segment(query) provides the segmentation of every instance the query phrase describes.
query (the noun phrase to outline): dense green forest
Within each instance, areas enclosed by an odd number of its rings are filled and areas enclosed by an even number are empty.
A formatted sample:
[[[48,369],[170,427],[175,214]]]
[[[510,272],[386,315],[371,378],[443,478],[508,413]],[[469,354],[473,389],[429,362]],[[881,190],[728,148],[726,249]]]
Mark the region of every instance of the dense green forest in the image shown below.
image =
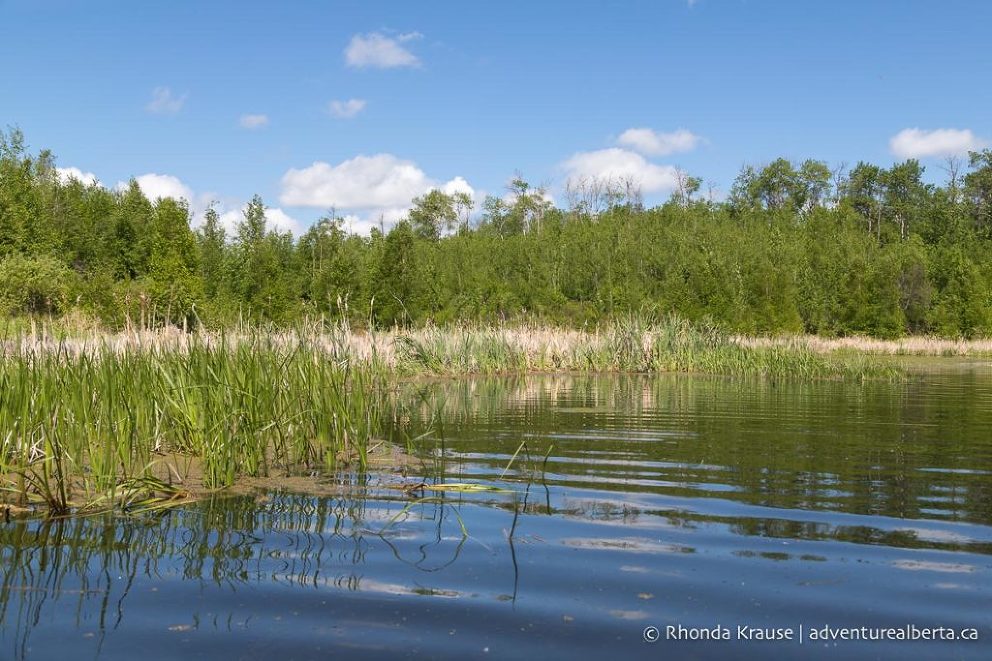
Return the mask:
[[[820,161],[791,162],[785,159],[742,170],[725,201],[706,200],[699,179],[684,175],[667,203],[647,209],[631,182],[599,181],[573,182],[565,193],[563,208],[554,208],[541,191],[517,178],[505,198],[489,197],[474,216],[468,199],[433,191],[415,200],[407,218],[385,233],[374,229],[368,238],[347,233],[342,220],[330,213],[297,238],[266,226],[264,201],[255,196],[235,231],[227,233],[212,209],[195,229],[186,203],[170,199],[148,200],[134,181],[120,191],[60,178],[51,152],[28,153],[19,130],[0,133],[0,312],[8,317],[73,315],[112,327],[169,325],[218,327],[241,319],[287,324],[306,316],[346,317],[352,325],[419,324],[427,321],[532,319],[580,326],[630,311],[676,312],[691,320],[706,318],[732,331],[751,333],[805,332],[826,335],[867,334],[886,337],[922,333],[969,337],[992,332],[992,149],[971,154],[966,162],[947,161],[945,185],[925,184],[923,167],[913,159],[887,169],[866,163],[833,170]]]

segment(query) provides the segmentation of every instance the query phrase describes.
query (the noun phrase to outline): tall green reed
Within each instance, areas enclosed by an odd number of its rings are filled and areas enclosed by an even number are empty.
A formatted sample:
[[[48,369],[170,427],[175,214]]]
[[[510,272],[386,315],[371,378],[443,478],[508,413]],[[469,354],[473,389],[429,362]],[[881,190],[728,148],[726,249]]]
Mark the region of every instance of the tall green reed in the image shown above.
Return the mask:
[[[268,475],[273,468],[333,467],[345,463],[367,466],[369,442],[380,432],[386,375],[371,361],[355,362],[303,335],[288,343],[272,335],[258,334],[235,339],[188,336],[179,344],[134,347],[104,346],[82,352],[19,345],[0,358],[0,485],[18,498],[42,501],[54,512],[65,512],[75,503],[112,502],[133,494],[136,484],[154,485],[156,465],[175,452],[199,458],[207,487],[229,486],[241,475]]]

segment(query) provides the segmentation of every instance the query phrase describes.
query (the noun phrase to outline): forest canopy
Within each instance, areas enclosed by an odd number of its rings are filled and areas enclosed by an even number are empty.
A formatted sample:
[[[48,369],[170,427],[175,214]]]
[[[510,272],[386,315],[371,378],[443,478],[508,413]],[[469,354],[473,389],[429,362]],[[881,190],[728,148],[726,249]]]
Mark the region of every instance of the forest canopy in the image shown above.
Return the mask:
[[[289,324],[306,317],[344,318],[349,324],[381,326],[525,318],[570,325],[592,324],[628,312],[677,313],[691,320],[707,319],[735,332],[894,336],[920,333],[970,337],[992,334],[992,149],[971,153],[968,160],[947,160],[945,185],[926,183],[921,163],[911,159],[886,168],[867,163],[832,170],[824,161],[779,159],[765,165],[743,167],[725,201],[701,193],[701,180],[681,172],[676,189],[664,204],[646,209],[634,181],[570,181],[562,209],[552,205],[543,191],[516,177],[505,197],[488,197],[474,216],[471,198],[433,190],[414,200],[406,217],[386,232],[375,228],[368,237],[347,233],[343,220],[331,212],[298,237],[274,229],[266,220],[266,205],[256,195],[235,229],[224,228],[215,209],[208,209],[197,227],[185,200],[148,199],[134,180],[117,190],[61,176],[50,151],[29,154],[20,131],[0,132],[0,314],[8,317],[80,315],[112,328],[167,325],[220,327],[241,320]]]

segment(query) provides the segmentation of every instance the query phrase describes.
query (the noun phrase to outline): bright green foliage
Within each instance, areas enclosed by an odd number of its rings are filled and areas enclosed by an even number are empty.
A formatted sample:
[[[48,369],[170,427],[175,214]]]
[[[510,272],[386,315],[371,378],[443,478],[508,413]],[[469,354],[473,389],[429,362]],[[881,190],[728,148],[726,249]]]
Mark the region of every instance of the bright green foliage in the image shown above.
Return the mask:
[[[60,261],[52,257],[43,255],[28,257],[15,252],[0,260],[0,313],[7,314],[17,313],[58,314],[69,309],[74,288],[74,278],[72,272]]]
[[[830,171],[824,162],[812,160],[807,160],[798,167],[784,158],[779,158],[760,170],[747,166],[742,170],[734,184],[731,197],[732,205],[739,210],[764,209],[770,211],[790,211],[794,213],[804,213],[821,205],[825,200],[830,188]]]
[[[930,312],[930,324],[936,333],[946,335],[959,335],[970,337],[988,334],[992,323],[992,302],[987,279],[983,277],[974,261],[959,245],[940,249],[934,262],[933,279],[938,293]]]
[[[299,304],[298,273],[294,243],[290,235],[267,229],[264,203],[257,194],[246,207],[232,248],[232,289],[247,316],[275,322],[284,322],[292,318],[295,306]]]
[[[414,320],[409,310],[418,311],[419,292],[422,281],[420,277],[415,235],[409,222],[404,221],[397,224],[382,240],[381,252],[374,268],[375,272],[373,287],[374,303],[372,307],[373,320],[382,325],[388,325],[408,323]]]
[[[495,321],[522,317],[569,325],[597,324],[629,312],[677,313],[692,321],[709,320],[730,331],[756,334],[804,332],[831,335],[866,334],[889,337],[912,333],[971,336],[992,334],[992,150],[972,153],[968,172],[941,188],[925,182],[923,165],[913,159],[887,168],[860,162],[845,175],[820,161],[776,159],[764,167],[744,167],[727,202],[700,201],[701,180],[680,171],[670,201],[646,210],[633,182],[583,180],[566,188],[567,209],[554,209],[545,192],[516,176],[505,197],[488,197],[473,220],[468,195],[432,190],[413,200],[406,220],[366,238],[348,233],[333,212],[297,238],[268,227],[264,202],[255,196],[234,231],[226,231],[212,208],[194,233],[188,208],[169,199],[150,203],[134,180],[121,191],[58,177],[51,154],[29,155],[19,131],[0,135],[0,302],[6,314],[59,314],[79,310],[112,327],[203,324],[219,328],[243,320],[286,324],[305,317],[344,318],[349,324],[388,326],[464,320]]]
[[[199,245],[200,259],[200,274],[204,287],[204,294],[209,299],[215,299],[224,293],[224,286],[228,279],[226,256],[226,231],[220,223],[219,217],[215,209],[211,207],[206,211],[204,224],[197,233],[196,238]]]
[[[155,218],[155,211],[152,205],[142,192],[136,181],[132,179],[127,188],[118,200],[113,231],[114,249],[116,260],[115,276],[124,279],[132,279],[147,272],[153,240],[153,225]]]
[[[977,229],[984,238],[992,238],[992,150],[986,149],[979,152],[970,152],[969,163],[973,171],[964,177],[966,197]]]
[[[188,324],[195,319],[196,305],[203,297],[203,282],[199,275],[199,255],[195,237],[189,227],[189,213],[185,205],[167,198],[157,201],[151,232],[151,246],[148,275],[151,297],[159,306],[158,315],[164,314],[164,322]]]
[[[453,228],[457,222],[458,218],[454,197],[434,188],[426,194],[413,200],[413,204],[409,214],[409,220],[418,237],[426,240],[435,241],[439,240],[442,232]]]
[[[367,256],[364,242],[360,238],[346,233],[343,228],[343,222],[340,218],[326,217],[319,220],[301,237],[297,246],[297,257],[302,273],[302,299],[310,312],[335,317],[346,314],[350,301],[360,300],[363,296],[364,284],[361,277],[365,268],[364,260]]]

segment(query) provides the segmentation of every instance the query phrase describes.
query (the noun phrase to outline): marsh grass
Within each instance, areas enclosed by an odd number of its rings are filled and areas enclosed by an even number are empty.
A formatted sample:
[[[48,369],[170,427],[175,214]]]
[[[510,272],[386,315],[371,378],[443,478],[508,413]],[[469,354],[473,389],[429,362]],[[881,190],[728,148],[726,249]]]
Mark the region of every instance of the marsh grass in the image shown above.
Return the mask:
[[[791,337],[763,338],[739,337],[734,340],[746,346],[757,347],[780,346],[802,346],[821,354],[839,353],[861,355],[960,357],[987,358],[992,357],[992,339],[988,338],[981,339],[945,338],[929,336],[913,336],[897,339],[881,339],[861,336],[830,338],[811,336],[795,336]]]
[[[265,476],[274,468],[333,468],[346,463],[366,467],[369,443],[381,427],[385,376],[371,361],[358,364],[315,349],[303,335],[294,343],[278,342],[271,336],[257,335],[230,342],[223,338],[211,343],[192,335],[183,346],[102,346],[83,351],[18,346],[0,361],[0,473],[5,491],[22,501],[42,502],[53,514],[63,514],[76,507],[141,502],[170,493],[172,470],[167,481],[157,477],[156,465],[166,453],[196,457],[202,465],[204,486],[230,486],[240,475]]]
[[[892,378],[900,374],[897,368],[873,357],[860,354],[825,354],[798,340],[765,344],[745,342],[708,324],[693,324],[677,316],[655,318],[643,315],[631,315],[616,320],[607,327],[586,332],[539,327],[485,328],[464,327],[428,328],[395,336],[392,351],[387,351],[391,364],[408,373],[425,373],[448,375],[564,371],[636,372],[674,372],[786,378],[841,378],[845,379]]]
[[[869,356],[820,353],[804,342],[749,344],[707,325],[691,324],[677,317],[654,318],[632,315],[601,329],[582,331],[534,326],[496,327],[459,326],[359,333],[335,325],[302,325],[291,332],[242,328],[222,333],[136,333],[102,336],[19,335],[0,342],[0,486],[7,501],[39,503],[55,515],[86,508],[166,506],[183,493],[182,471],[165,457],[185,456],[197,460],[205,488],[227,487],[243,476],[269,476],[273,471],[332,470],[346,466],[366,470],[370,448],[386,436],[403,439],[409,450],[423,446],[429,431],[408,432],[404,404],[392,388],[398,379],[414,375],[509,374],[570,371],[689,372],[782,378],[891,378],[898,371]],[[439,430],[444,422],[438,413],[428,426]]]

